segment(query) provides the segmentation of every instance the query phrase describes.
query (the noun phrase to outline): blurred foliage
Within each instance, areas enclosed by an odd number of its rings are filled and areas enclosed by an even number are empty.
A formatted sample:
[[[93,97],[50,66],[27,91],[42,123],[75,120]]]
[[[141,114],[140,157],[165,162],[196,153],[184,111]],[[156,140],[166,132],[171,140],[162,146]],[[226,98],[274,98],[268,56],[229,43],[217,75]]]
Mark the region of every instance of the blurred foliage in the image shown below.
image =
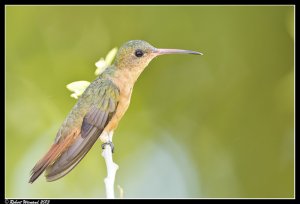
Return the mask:
[[[108,53],[105,58],[106,59],[102,58],[98,61],[95,64],[97,68],[95,71],[95,74],[96,76],[101,74],[106,68],[112,64],[115,57],[117,53],[118,49],[116,47],[114,48],[108,52]]]
[[[76,82],[72,82],[66,85],[66,88],[72,92],[73,92],[70,96],[76,99],[80,98],[78,97],[80,96],[84,93],[85,89],[90,85],[90,82],[86,81],[74,81]]]
[[[146,40],[156,47],[188,49],[203,52],[205,56],[179,55],[161,56],[150,63],[135,85],[130,107],[115,133],[114,142],[116,148],[114,159],[120,166],[115,182],[124,189],[124,197],[269,197],[294,197],[294,7],[290,6],[5,6],[6,32],[6,79],[5,196],[9,198],[98,198],[106,196],[103,182],[106,172],[99,141],[70,174],[56,182],[48,183],[42,175],[34,184],[27,184],[30,170],[51,145],[62,122],[75,103],[64,86],[74,81],[94,79],[95,62],[112,48],[132,39]]]
[[[113,48],[106,56],[104,60],[104,58],[102,58],[95,63],[96,67],[97,67],[94,73],[97,76],[101,74],[105,69],[111,65],[114,59],[117,52],[117,48]],[[91,82],[85,81],[74,81],[76,82],[72,82],[66,85],[66,88],[72,92],[73,92],[70,96],[76,99],[84,93],[85,89],[89,86]]]

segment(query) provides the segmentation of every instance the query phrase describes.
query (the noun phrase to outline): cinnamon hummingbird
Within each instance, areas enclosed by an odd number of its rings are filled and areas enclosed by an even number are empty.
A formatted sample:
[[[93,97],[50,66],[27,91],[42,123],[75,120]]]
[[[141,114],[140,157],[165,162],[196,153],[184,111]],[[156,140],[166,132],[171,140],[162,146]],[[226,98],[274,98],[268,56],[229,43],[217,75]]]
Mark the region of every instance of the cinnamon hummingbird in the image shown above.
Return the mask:
[[[84,157],[89,151],[96,141],[99,138],[104,145],[108,144],[112,145],[111,140],[114,131],[117,127],[120,120],[126,111],[129,105],[133,87],[136,81],[149,62],[157,56],[167,54],[191,54],[202,55],[202,53],[188,50],[170,49],[159,49],[142,40],[132,40],[122,45],[118,51],[114,63],[110,66],[91,83],[80,97],[75,105],[65,119],[57,133],[54,142],[46,154],[39,160],[31,171],[31,175],[29,183],[33,183],[45,170],[45,176],[47,181],[54,181],[61,178],[70,172]]]

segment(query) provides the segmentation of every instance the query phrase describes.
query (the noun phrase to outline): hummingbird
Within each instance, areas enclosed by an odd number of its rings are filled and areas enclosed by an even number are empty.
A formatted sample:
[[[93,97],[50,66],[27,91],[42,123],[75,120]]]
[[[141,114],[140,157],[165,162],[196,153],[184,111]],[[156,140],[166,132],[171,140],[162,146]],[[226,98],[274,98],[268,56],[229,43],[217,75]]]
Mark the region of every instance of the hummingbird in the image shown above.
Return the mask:
[[[45,176],[47,181],[54,181],[63,177],[71,171],[84,157],[89,151],[99,137],[102,143],[102,148],[106,145],[111,145],[113,151],[113,146],[111,139],[113,133],[122,117],[127,110],[130,103],[133,87],[139,76],[147,66],[151,60],[158,56],[166,54],[189,54],[202,55],[202,53],[188,50],[172,49],[159,49],[154,47],[147,42],[142,40],[131,40],[122,45],[117,53],[114,63],[110,66],[101,74],[87,87],[65,119],[57,133],[54,142],[48,151],[36,164],[31,171],[29,183],[33,183],[45,170]]]

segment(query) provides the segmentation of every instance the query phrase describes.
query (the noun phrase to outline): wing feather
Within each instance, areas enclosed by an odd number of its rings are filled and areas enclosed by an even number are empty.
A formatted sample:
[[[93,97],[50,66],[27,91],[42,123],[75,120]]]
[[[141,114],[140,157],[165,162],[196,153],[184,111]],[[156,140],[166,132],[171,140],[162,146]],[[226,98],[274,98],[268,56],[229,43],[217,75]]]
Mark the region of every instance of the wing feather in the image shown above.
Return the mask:
[[[31,173],[30,183],[34,182],[45,169],[47,181],[54,181],[64,176],[68,173],[81,161],[97,140],[112,117],[114,115],[118,105],[119,95],[119,89],[110,81],[105,82],[101,84],[101,90],[97,92],[101,97],[97,100],[94,101],[83,118],[82,123],[80,128],[75,129],[67,135],[58,135],[55,142],[47,153],[35,166],[32,170]],[[65,133],[64,130],[59,129],[59,134]]]

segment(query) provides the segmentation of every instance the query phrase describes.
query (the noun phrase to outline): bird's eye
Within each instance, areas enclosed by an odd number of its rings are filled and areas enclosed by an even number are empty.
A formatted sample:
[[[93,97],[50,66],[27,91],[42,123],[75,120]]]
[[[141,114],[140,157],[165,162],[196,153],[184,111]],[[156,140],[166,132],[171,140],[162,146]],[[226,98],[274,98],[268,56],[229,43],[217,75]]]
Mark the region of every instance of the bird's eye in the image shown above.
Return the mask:
[[[137,49],[135,52],[135,56],[137,57],[141,57],[145,54],[144,53],[141,49]]]

